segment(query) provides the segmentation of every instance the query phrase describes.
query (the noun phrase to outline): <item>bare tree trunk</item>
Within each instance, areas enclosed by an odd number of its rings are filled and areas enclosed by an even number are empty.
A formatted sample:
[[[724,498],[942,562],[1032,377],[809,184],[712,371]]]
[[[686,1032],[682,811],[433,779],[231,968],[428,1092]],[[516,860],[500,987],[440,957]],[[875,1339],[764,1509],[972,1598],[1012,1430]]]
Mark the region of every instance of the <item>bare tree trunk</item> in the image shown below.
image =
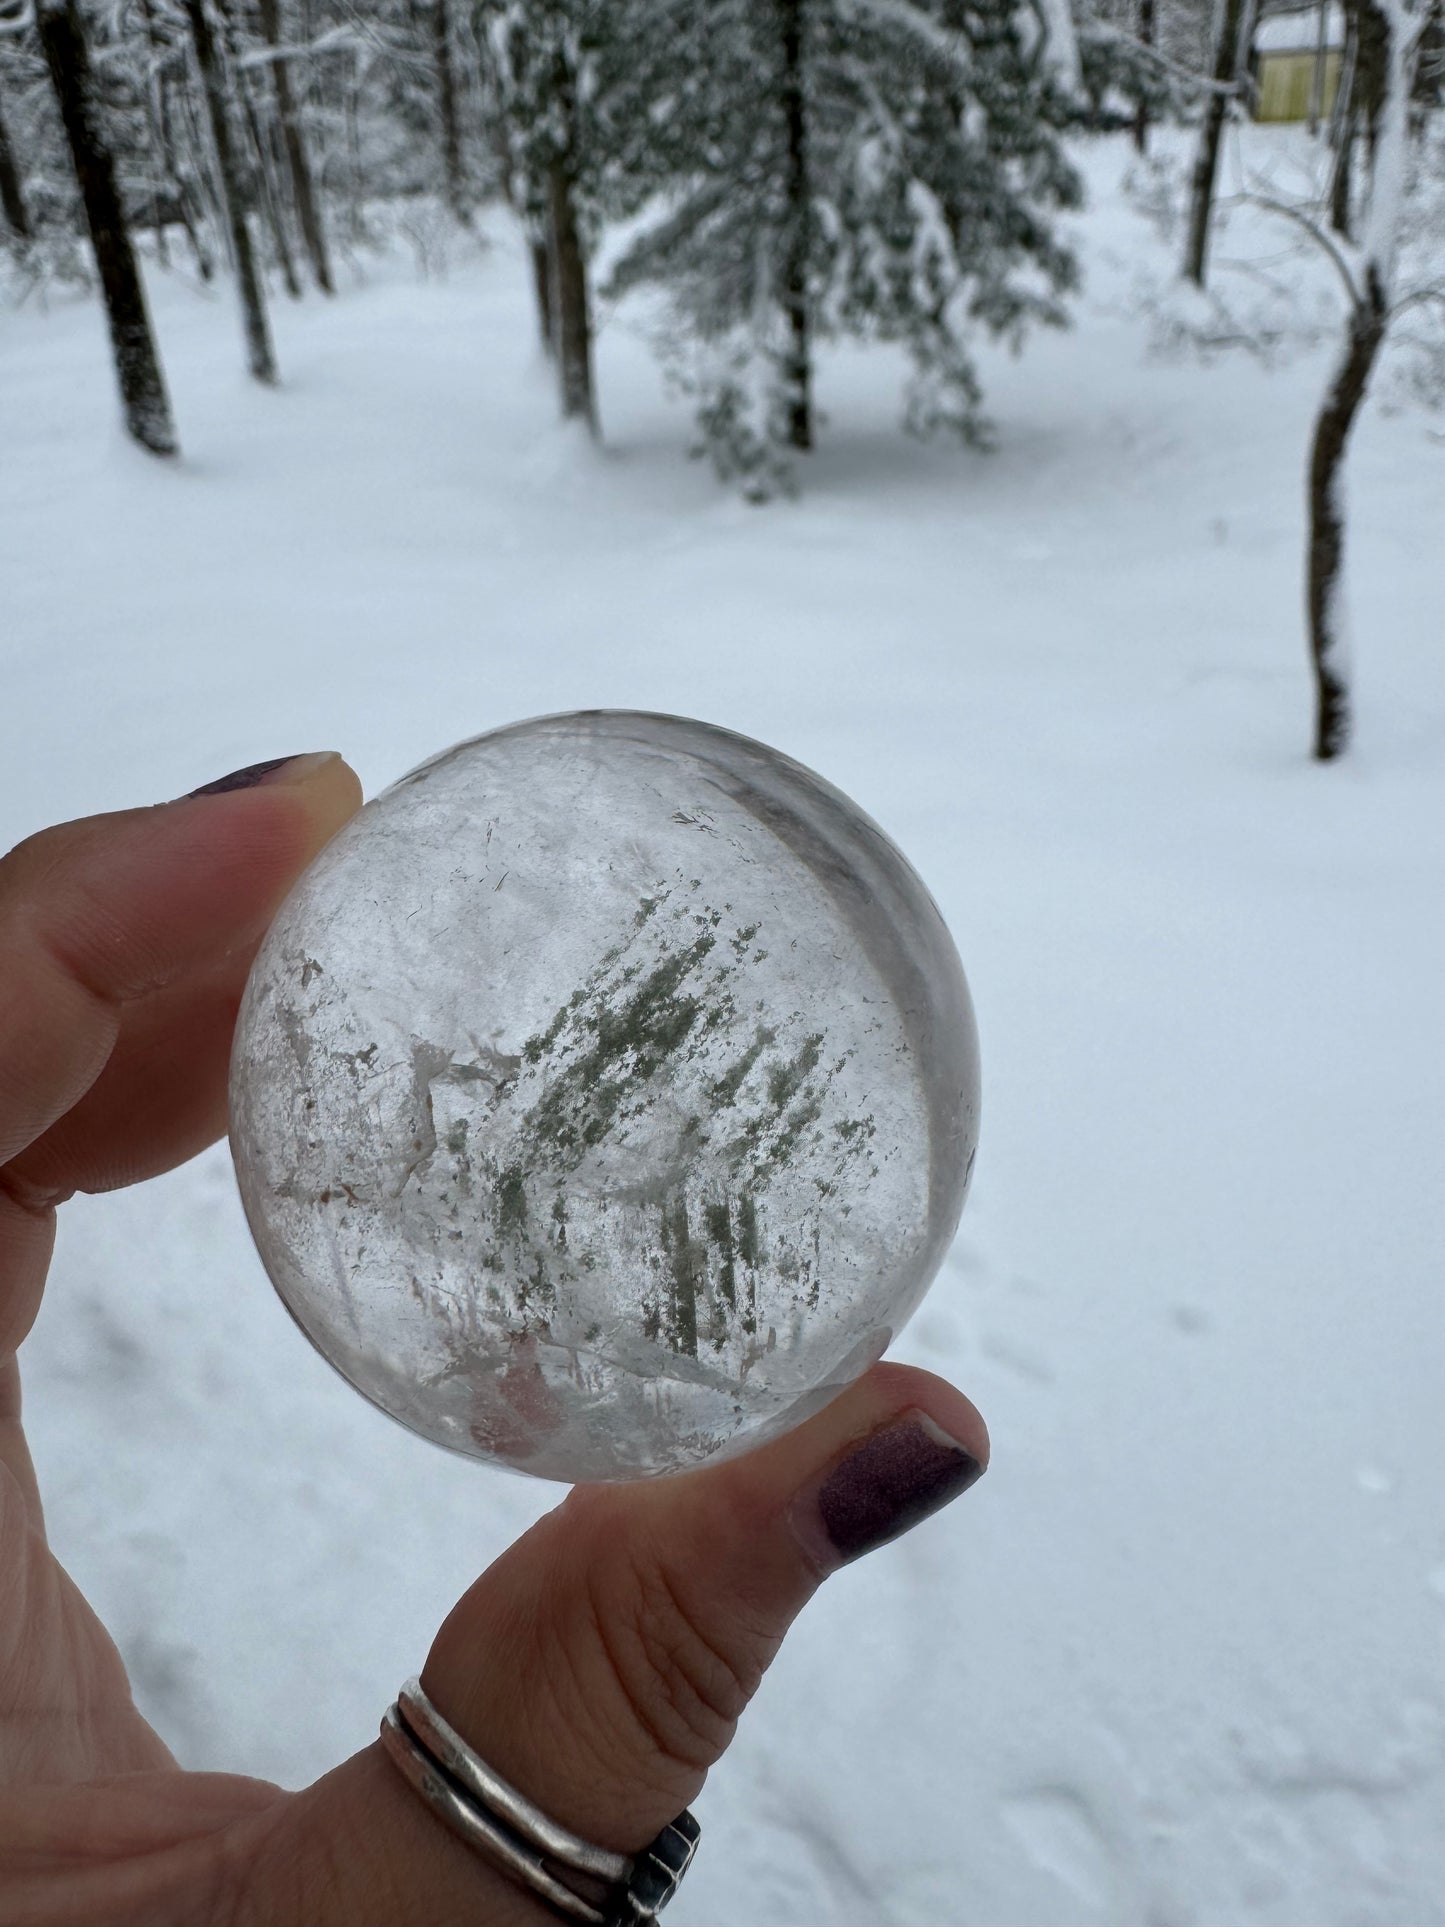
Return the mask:
[[[1225,120],[1241,64],[1241,29],[1246,0],[1223,0],[1220,31],[1216,42],[1212,78],[1214,84],[1206,103],[1192,181],[1190,222],[1183,271],[1186,278],[1204,287],[1220,145]]]
[[[454,217],[464,224],[469,223],[470,217],[464,176],[455,80],[451,51],[450,18],[446,0],[430,0],[438,109],[446,198]]]
[[[1318,760],[1333,760],[1347,747],[1350,730],[1348,667],[1342,598],[1344,548],[1343,465],[1348,439],[1387,329],[1387,311],[1379,277],[1371,267],[1366,296],[1351,309],[1344,351],[1317,418],[1309,465],[1308,500],[1307,605],[1311,654],[1316,684],[1316,718],[1313,753]]]
[[[33,239],[33,232],[25,202],[20,179],[2,114],[0,114],[0,204],[6,223],[20,240]]]
[[[1331,119],[1330,142],[1332,153],[1330,188],[1330,226],[1345,239],[1350,239],[1352,206],[1352,167],[1356,129],[1356,79],[1358,55],[1357,17],[1353,7],[1347,7],[1345,44],[1341,55],[1341,67]]]
[[[1390,30],[1384,15],[1370,0],[1353,0],[1352,9],[1356,17],[1358,41],[1354,94],[1359,123],[1366,135],[1368,164],[1373,172],[1387,88],[1389,84]]]
[[[1139,0],[1138,25],[1138,38],[1141,45],[1152,49],[1155,43],[1155,0]],[[1136,150],[1142,156],[1146,154],[1150,121],[1148,104],[1142,96],[1137,105],[1133,128],[1133,139]]]
[[[342,103],[347,139],[347,158],[346,167],[348,228],[352,241],[359,244],[367,240],[364,206],[366,184],[361,151],[359,103],[361,83],[360,54],[352,59],[349,75],[344,82]]]
[[[1317,32],[1308,111],[1308,130],[1312,137],[1317,136],[1322,115],[1328,43],[1328,25],[1331,0],[1318,0]]]
[[[142,0],[142,11],[153,60],[157,60],[154,93],[156,130],[167,183],[173,193],[202,280],[208,284],[214,275],[214,260],[203,230],[206,215],[204,194],[176,139],[171,110],[171,91],[163,60],[158,60],[169,44],[156,34],[149,0]]]
[[[552,271],[546,238],[533,236],[529,241],[540,334],[544,348],[549,356],[555,355],[556,349],[552,308]]]
[[[270,234],[285,288],[291,300],[301,299],[302,289],[297,274],[280,198],[273,175],[271,150],[247,76],[237,68],[236,80],[253,150],[257,200]]]
[[[215,154],[219,189],[229,229],[240,297],[249,371],[257,381],[274,386],[277,372],[263,293],[246,218],[244,194],[231,137],[226,83],[219,52],[206,10],[206,0],[184,0],[206,101]]]
[[[171,177],[175,183],[178,209],[203,282],[210,283],[215,271],[214,257],[204,230],[206,215],[205,196],[189,163],[181,158],[175,142],[170,113],[170,92],[163,75],[159,80],[158,99],[161,134]]]
[[[583,420],[595,437],[597,426],[593,380],[590,305],[585,254],[577,224],[571,159],[559,155],[548,167],[548,249],[551,284],[550,305],[563,418]]]
[[[272,244],[285,289],[292,300],[301,299],[302,290],[296,271],[280,199],[273,176],[271,150],[248,75],[239,63],[240,42],[230,0],[217,0],[217,9],[224,26],[229,69],[250,140],[250,176],[254,188],[248,199],[258,207]]]
[[[328,295],[334,292],[329,255],[315,191],[306,144],[285,58],[276,58],[271,64],[278,114],[296,208],[306,250],[318,287]],[[281,48],[281,30],[278,0],[260,0],[260,23],[265,40],[274,51]]]
[[[1346,107],[1334,156],[1330,188],[1330,223],[1335,232],[1348,242],[1352,233],[1352,217],[1353,161],[1356,142],[1356,111],[1352,100]]]
[[[142,0],[141,11],[146,43],[145,84],[146,119],[151,151],[152,195],[152,221],[158,261],[162,267],[169,268],[170,256],[166,227],[165,200],[177,198],[176,185],[167,147],[162,135],[160,112],[161,74],[164,47],[157,40],[149,0]]]
[[[787,443],[798,451],[813,447],[811,336],[807,279],[811,220],[804,85],[803,0],[778,0],[782,61],[780,98],[785,130],[785,169],[784,194],[788,225],[783,266],[783,306],[790,338],[782,364]]]
[[[141,446],[158,455],[176,454],[178,444],[141,281],[126,225],[112,159],[102,137],[95,107],[91,69],[75,0],[46,0],[38,9],[37,24],[74,164],[101,281],[127,431]]]

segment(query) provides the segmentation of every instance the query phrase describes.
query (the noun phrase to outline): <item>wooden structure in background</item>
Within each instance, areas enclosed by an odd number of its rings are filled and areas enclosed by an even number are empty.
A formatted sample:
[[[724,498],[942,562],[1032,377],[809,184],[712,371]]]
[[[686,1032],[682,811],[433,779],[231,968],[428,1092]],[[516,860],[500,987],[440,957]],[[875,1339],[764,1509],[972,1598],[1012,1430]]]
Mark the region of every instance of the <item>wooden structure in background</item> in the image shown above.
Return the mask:
[[[1301,122],[1330,116],[1340,79],[1345,41],[1344,8],[1331,4],[1269,14],[1257,24],[1249,60],[1255,87],[1253,117],[1260,122]]]

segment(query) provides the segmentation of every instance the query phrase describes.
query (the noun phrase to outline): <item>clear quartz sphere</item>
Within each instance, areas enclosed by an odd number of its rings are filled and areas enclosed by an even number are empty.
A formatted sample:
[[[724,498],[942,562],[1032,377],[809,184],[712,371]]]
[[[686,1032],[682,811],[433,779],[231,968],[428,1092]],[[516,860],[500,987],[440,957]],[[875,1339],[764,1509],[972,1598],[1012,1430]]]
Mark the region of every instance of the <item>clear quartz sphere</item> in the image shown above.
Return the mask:
[[[238,1021],[231,1076],[232,1145],[244,1204],[265,1268],[313,1345],[363,1394],[408,1427],[451,1449],[557,1480],[610,1480],[669,1472],[754,1446],[819,1409],[879,1357],[931,1282],[957,1226],[974,1155],[979,1103],[976,1027],[961,964],[935,903],[899,849],[848,798],[789,757],[725,730],[664,715],[598,710],[529,720],[448,749],[371,802],[322,852],[286,900],[255,961]]]

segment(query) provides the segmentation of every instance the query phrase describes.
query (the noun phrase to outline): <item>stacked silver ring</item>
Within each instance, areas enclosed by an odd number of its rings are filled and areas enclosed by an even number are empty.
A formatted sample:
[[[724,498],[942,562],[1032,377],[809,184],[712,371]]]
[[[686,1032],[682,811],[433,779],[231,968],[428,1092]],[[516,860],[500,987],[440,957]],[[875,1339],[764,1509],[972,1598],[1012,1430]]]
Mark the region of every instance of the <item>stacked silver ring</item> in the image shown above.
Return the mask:
[[[385,1751],[412,1787],[457,1836],[549,1902],[561,1915],[599,1927],[645,1927],[671,1899],[695,1852],[701,1828],[686,1810],[635,1856],[601,1849],[560,1826],[492,1769],[442,1717],[414,1678],[407,1682],[382,1719],[380,1735]],[[567,1875],[580,1876],[581,1887],[570,1883]]]

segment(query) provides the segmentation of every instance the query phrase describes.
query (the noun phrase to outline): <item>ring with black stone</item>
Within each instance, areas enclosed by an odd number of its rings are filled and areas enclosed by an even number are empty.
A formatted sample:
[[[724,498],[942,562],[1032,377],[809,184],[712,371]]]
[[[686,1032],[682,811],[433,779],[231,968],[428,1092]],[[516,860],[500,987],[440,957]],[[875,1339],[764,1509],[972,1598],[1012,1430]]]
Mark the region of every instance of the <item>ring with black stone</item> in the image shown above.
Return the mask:
[[[684,1811],[636,1855],[623,1855],[597,1847],[559,1825],[493,1770],[438,1712],[415,1679],[411,1679],[382,1718],[380,1736],[385,1751],[407,1781],[452,1832],[516,1880],[541,1896],[563,1917],[599,1927],[646,1927],[672,1898],[696,1850],[701,1829],[690,1811]]]

